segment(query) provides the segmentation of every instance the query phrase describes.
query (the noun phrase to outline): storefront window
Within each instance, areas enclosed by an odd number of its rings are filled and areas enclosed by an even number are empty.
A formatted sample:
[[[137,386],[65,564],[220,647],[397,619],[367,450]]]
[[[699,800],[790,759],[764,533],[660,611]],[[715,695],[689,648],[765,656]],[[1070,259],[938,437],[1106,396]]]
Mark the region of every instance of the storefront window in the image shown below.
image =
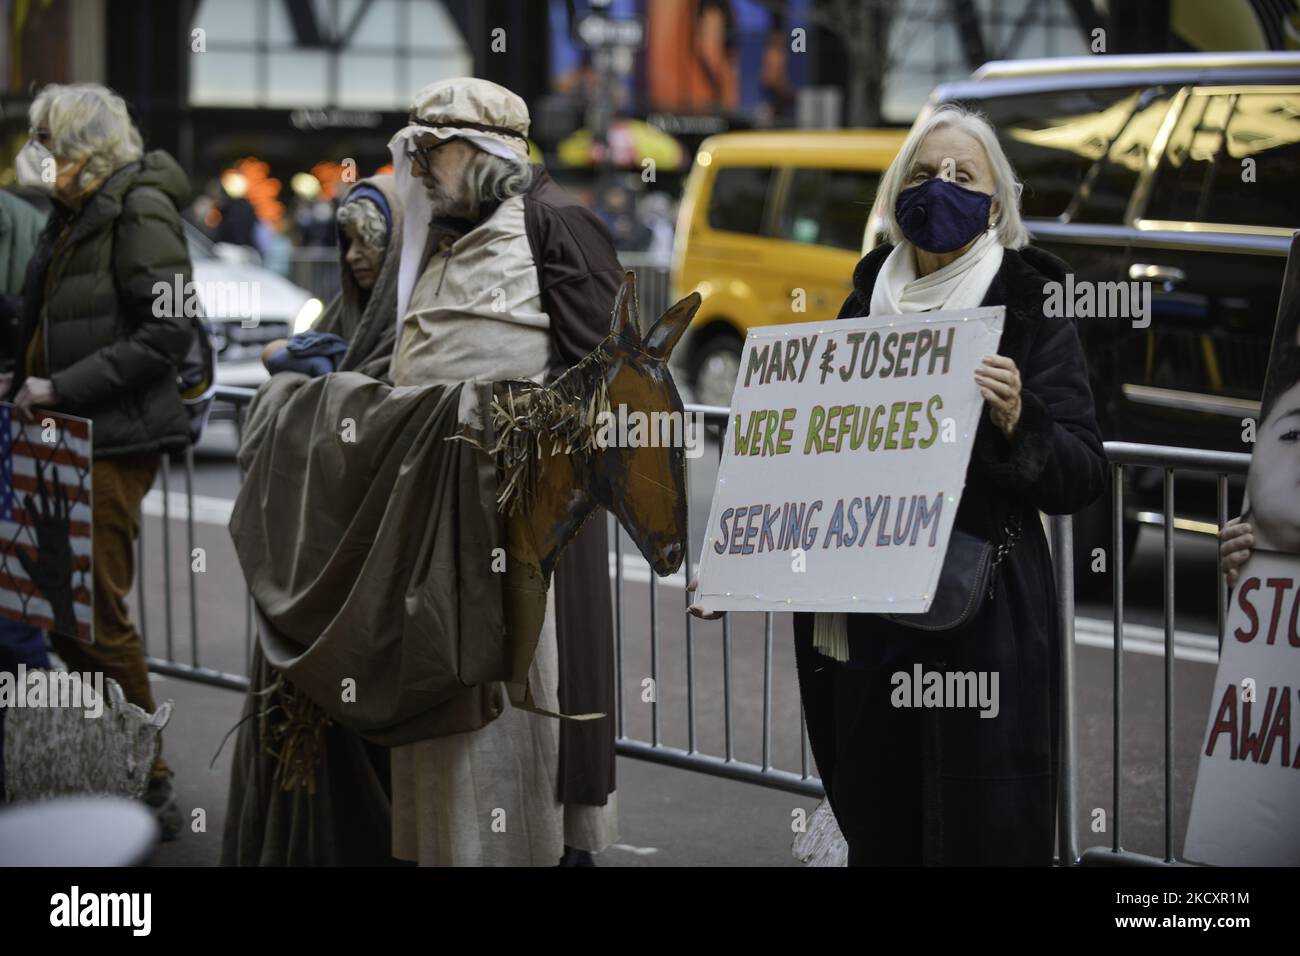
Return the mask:
[[[202,47],[191,54],[190,105],[204,107],[238,107],[323,108],[404,110],[415,90],[435,80],[472,73],[472,56],[454,20],[443,3],[432,0],[315,0],[291,18],[285,0],[200,0],[192,28],[203,32],[191,42]]]

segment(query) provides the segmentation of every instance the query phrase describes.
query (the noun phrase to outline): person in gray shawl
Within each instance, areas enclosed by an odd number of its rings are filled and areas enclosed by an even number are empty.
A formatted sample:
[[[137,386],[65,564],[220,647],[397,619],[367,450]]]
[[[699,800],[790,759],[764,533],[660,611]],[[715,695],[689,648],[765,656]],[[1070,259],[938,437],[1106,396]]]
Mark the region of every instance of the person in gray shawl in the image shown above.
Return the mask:
[[[237,733],[221,859],[222,865],[378,865],[392,863],[389,749],[364,740],[360,734],[329,720],[313,703],[267,663],[259,641],[255,642],[251,684]],[[317,372],[355,371],[386,382],[395,338],[396,291],[402,229],[402,206],[394,200],[392,176],[378,175],[355,184],[338,212],[341,291],[308,332],[270,344],[263,358],[274,373],[252,402],[239,453],[241,467],[247,471],[280,407]],[[324,351],[325,355],[292,356],[294,341],[312,343],[303,352]],[[331,340],[344,348],[320,349]]]
[[[332,371],[357,371],[386,382],[395,338],[394,316],[400,255],[388,256],[390,245],[401,242],[401,206],[393,200],[393,176],[383,173],[357,183],[347,195],[336,217],[340,255],[341,290],[309,330],[269,344],[263,352],[263,360],[270,372],[299,371],[312,377]]]

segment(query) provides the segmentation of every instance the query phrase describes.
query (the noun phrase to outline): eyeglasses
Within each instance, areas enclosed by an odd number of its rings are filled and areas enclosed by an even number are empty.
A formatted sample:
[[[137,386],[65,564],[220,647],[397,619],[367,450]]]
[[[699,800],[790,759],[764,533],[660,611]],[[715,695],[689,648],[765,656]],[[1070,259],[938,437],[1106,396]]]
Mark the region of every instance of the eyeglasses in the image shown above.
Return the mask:
[[[404,151],[408,160],[413,163],[419,163],[424,169],[428,170],[433,152],[457,140],[461,137],[451,137],[446,139],[442,139],[430,145],[409,147]]]

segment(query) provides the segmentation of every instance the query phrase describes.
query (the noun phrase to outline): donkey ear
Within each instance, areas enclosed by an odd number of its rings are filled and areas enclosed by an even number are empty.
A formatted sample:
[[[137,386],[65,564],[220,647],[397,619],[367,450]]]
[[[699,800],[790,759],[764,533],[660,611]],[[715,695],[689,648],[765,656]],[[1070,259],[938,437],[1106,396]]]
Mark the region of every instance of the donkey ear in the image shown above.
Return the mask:
[[[661,316],[645,337],[645,351],[656,358],[666,360],[688,326],[702,302],[699,292],[693,292],[672,306]]]
[[[641,339],[635,275],[632,271],[627,271],[616,295],[610,331],[612,334],[625,336],[639,342]]]

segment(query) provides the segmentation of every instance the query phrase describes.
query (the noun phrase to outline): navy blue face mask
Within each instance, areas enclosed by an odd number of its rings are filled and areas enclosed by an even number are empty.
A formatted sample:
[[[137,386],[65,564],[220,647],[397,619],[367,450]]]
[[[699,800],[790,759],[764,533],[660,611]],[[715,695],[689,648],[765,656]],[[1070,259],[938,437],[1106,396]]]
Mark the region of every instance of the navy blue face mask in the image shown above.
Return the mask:
[[[945,253],[960,249],[988,228],[992,195],[961,187],[945,179],[933,178],[918,186],[906,189],[899,194],[895,208],[895,216],[904,235],[914,246],[932,253]]]

